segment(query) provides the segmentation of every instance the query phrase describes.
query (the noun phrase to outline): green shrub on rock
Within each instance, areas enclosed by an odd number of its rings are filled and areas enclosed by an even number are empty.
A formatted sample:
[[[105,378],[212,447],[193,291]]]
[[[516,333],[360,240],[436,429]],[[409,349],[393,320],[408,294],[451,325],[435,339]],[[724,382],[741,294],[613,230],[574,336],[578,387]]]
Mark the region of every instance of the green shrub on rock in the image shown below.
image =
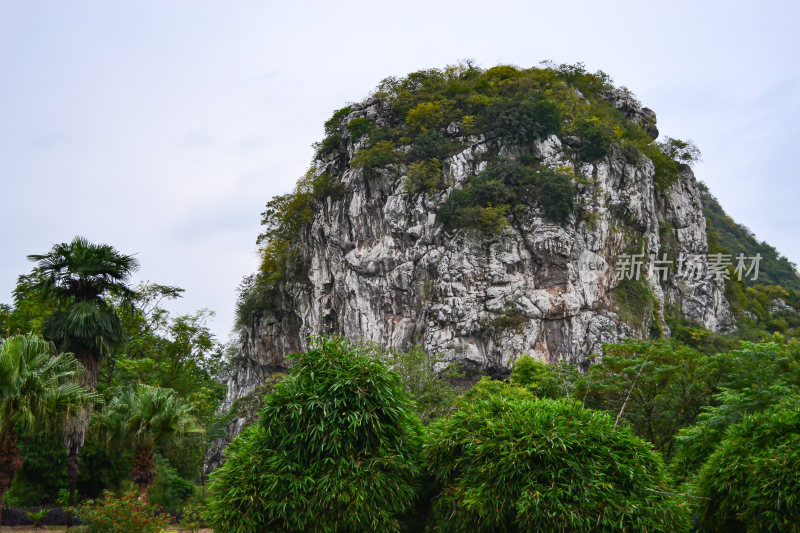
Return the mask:
[[[210,488],[209,510],[214,531],[218,533],[253,533],[267,531],[302,532],[383,532],[400,531],[400,515],[410,509],[415,500],[415,488],[419,472],[418,459],[421,427],[413,406],[396,374],[388,370],[383,363],[363,355],[346,340],[317,338],[309,352],[298,357],[289,377],[268,396],[259,421],[245,430],[226,451],[227,461],[215,472]]]
[[[631,531],[666,532],[684,531],[689,523],[683,503],[674,500],[662,460],[649,444],[634,435],[628,428],[614,427],[614,419],[609,414],[583,408],[578,401],[538,399],[525,389],[484,379],[467,394],[462,405],[448,418],[434,421],[425,451],[426,464],[439,483],[438,495],[434,500],[430,524],[432,531],[447,532],[548,531],[593,532]]]
[[[350,132],[352,138],[355,142],[361,137],[369,133],[371,127],[371,123],[369,119],[365,117],[358,117],[353,119],[347,124],[346,128],[348,132]]]
[[[414,138],[409,156],[414,160],[424,160],[434,158],[443,158],[453,149],[454,145],[449,139],[439,132],[435,130],[421,132]]]
[[[610,125],[606,124],[597,117],[591,117],[591,118],[580,120],[577,125],[576,130],[582,142],[579,152],[582,160],[587,161],[593,161],[606,155],[615,141],[615,137]]]
[[[503,182],[479,178],[468,182],[465,188],[453,191],[445,204],[440,207],[438,212],[440,219],[444,225],[450,228],[471,228],[476,229],[487,235],[495,235],[502,232],[509,225],[506,215],[514,199],[513,192]]]
[[[390,141],[380,141],[370,147],[359,150],[355,155],[351,161],[351,167],[363,169],[365,176],[369,177],[373,168],[383,167],[398,161],[398,156],[395,152],[395,145]]]
[[[430,159],[413,163],[409,166],[407,174],[408,179],[405,185],[406,191],[412,194],[427,193],[432,194],[437,192],[444,187],[444,183],[441,164],[438,159]]]
[[[483,117],[483,125],[487,135],[509,142],[522,144],[529,143],[537,139],[544,139],[550,134],[558,132],[560,125],[560,115],[557,107],[549,101],[530,98],[520,98],[511,100],[499,100],[489,105]]]
[[[559,224],[563,225],[567,223],[574,210],[574,202],[575,190],[568,176],[546,169],[540,172],[541,186],[540,196],[539,200],[545,215],[549,219]]]

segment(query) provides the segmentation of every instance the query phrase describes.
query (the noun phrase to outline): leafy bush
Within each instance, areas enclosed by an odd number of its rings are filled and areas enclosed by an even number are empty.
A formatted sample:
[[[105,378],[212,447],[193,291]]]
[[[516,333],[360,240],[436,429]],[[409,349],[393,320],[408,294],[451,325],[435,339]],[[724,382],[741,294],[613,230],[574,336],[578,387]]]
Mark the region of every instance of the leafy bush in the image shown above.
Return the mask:
[[[471,201],[476,205],[483,207],[496,207],[513,204],[515,201],[515,194],[507,185],[500,181],[491,179],[482,176],[478,179],[472,180],[468,186]]]
[[[568,176],[554,172],[550,170],[540,171],[541,187],[539,201],[546,217],[551,220],[562,225],[568,222],[574,208],[574,197],[575,193],[574,188]]]
[[[522,386],[529,390],[539,398],[550,398],[555,399],[565,397],[569,398],[579,380],[577,369],[573,366],[565,363],[551,364],[539,361],[528,355],[523,355],[513,363],[511,378],[512,383]]]
[[[647,144],[640,144],[639,148],[644,155],[651,160],[655,168],[654,179],[656,187],[660,190],[665,190],[676,181],[680,171],[678,164],[661,150],[657,143],[649,143]]]
[[[339,129],[343,121],[349,114],[351,110],[351,106],[347,106],[342,108],[335,111],[329,120],[325,122],[324,127],[325,131],[328,135],[332,134]]]
[[[664,141],[656,143],[662,152],[670,158],[678,162],[689,165],[701,160],[701,153],[698,147],[691,141],[685,141],[671,137],[667,137]]]
[[[590,117],[579,121],[576,128],[577,135],[581,138],[582,142],[579,153],[582,160],[587,161],[593,161],[606,155],[609,151],[615,139],[614,133],[609,125],[603,122],[597,117]]]
[[[351,166],[355,168],[360,168],[364,170],[366,176],[369,176],[372,169],[376,167],[382,167],[398,161],[398,157],[396,153],[394,144],[390,141],[379,141],[370,147],[359,150],[352,159]]]
[[[485,378],[467,394],[461,406],[448,418],[434,421],[425,450],[426,464],[441,485],[432,510],[432,530],[441,532],[550,531],[584,531],[607,532],[629,531],[672,532],[685,530],[688,524],[684,505],[670,497],[671,488],[661,458],[649,445],[626,428],[614,428],[614,419],[605,413],[584,409],[577,401],[538,399],[522,388],[490,381]]]
[[[36,525],[37,520],[40,526],[62,525],[67,523],[67,514],[63,508],[55,505],[42,506],[38,506],[27,508],[22,508],[7,506],[7,502],[4,502],[1,524],[4,526],[15,526]]]
[[[425,160],[433,158],[444,158],[453,147],[453,143],[438,131],[434,130],[420,132],[414,139],[410,154],[411,160]]]
[[[773,342],[756,344],[742,341],[740,349],[717,354],[706,358],[703,372],[709,376],[705,381],[715,388],[713,401],[705,401],[707,405],[697,417],[695,425],[683,429],[677,434],[675,452],[671,465],[676,477],[689,478],[702,466],[724,438],[729,428],[738,423],[746,416],[764,411],[777,405],[786,398],[800,394],[800,345],[796,342],[780,345]]]
[[[559,131],[560,117],[558,109],[553,103],[545,100],[535,100],[531,98],[521,98],[512,100],[500,100],[489,105],[482,117],[483,126],[489,136],[499,138],[508,142],[523,144],[529,143],[537,139],[541,139]]]
[[[322,200],[328,198],[335,200],[341,199],[345,192],[345,188],[341,181],[335,178],[329,172],[322,172],[312,181],[312,195],[315,200]]]
[[[298,356],[289,376],[267,398],[259,422],[247,428],[228,448],[226,462],[212,476],[209,505],[211,522],[217,533],[263,531],[399,531],[399,516],[410,508],[415,499],[415,485],[419,470],[417,462],[421,428],[413,406],[398,377],[382,363],[364,355],[347,341],[340,339],[316,338],[309,353]]]
[[[449,118],[452,107],[452,102],[436,100],[431,102],[422,102],[408,112],[406,116],[406,123],[414,130],[420,131],[433,130],[437,130],[445,126]]]
[[[507,215],[511,208],[521,205],[530,205],[537,201],[541,204],[545,217],[560,224],[568,222],[574,208],[574,190],[570,177],[550,169],[534,171],[517,161],[509,160],[501,160],[489,164],[480,175],[468,181],[463,189],[453,191],[445,204],[440,207],[439,212],[440,219],[444,225],[450,228],[470,227],[479,229],[488,235],[496,234],[509,225]]]
[[[314,212],[312,204],[313,198],[312,194],[313,174],[309,171],[304,180],[300,181],[292,193],[277,196],[268,201],[265,209],[262,213],[262,232],[257,239],[257,244],[262,245],[261,254],[261,274],[266,285],[274,286],[285,278],[287,273],[291,268],[291,245],[300,232],[311,223]]]
[[[500,181],[514,188],[515,193],[518,193],[520,188],[537,184],[536,173],[521,161],[510,159],[501,159],[489,163],[481,174],[481,177],[487,180],[493,180]]]
[[[602,358],[589,367],[585,380],[587,389],[584,394],[586,405],[593,408],[605,410],[615,415],[622,413],[621,420],[628,424],[633,431],[653,444],[657,450],[667,456],[671,455],[676,433],[694,422],[702,407],[711,401],[713,382],[713,371],[709,369],[706,357],[693,349],[662,340],[653,342],[637,340],[629,340],[621,343],[604,345]]]
[[[474,213],[470,210],[463,212],[462,216],[474,216],[475,224],[479,230],[488,235],[496,235],[502,233],[509,225],[506,215],[508,207],[502,206],[489,206],[481,208],[477,208]]]
[[[562,64],[558,66],[550,65],[545,65],[557,72],[559,78],[564,80],[582,92],[584,96],[594,96],[611,87],[612,79],[604,72],[599,70],[595,73],[591,73],[586,70],[583,63],[579,62],[575,64]]]
[[[369,133],[371,128],[371,123],[369,119],[365,117],[358,117],[353,119],[347,124],[346,128],[348,132],[350,132],[351,136],[354,141],[358,140],[361,137]]]
[[[116,499],[111,493],[106,492],[100,500],[89,500],[77,507],[69,510],[85,525],[87,533],[160,533],[171,523],[170,515],[160,513],[161,507],[153,504],[144,499],[140,500],[133,494],[128,494]]]
[[[331,118],[324,123],[324,129],[326,136],[322,141],[315,145],[317,152],[317,160],[331,154],[339,149],[342,143],[341,128],[342,123],[351,111],[351,107],[347,106],[335,111]]]
[[[442,189],[444,185],[441,165],[437,159],[429,159],[423,161],[412,163],[409,167],[405,187],[407,192],[411,194],[427,193],[431,194],[437,192]]]
[[[464,189],[453,191],[445,204],[439,208],[439,217],[444,225],[451,228],[475,228],[488,235],[497,234],[510,224],[505,216],[514,198],[513,192],[503,183],[496,180],[479,178],[468,182]]]
[[[452,383],[465,377],[459,362],[452,362],[437,375],[436,366],[447,364],[441,354],[428,354],[419,346],[412,346],[405,352],[371,343],[367,347],[371,356],[384,361],[390,369],[399,375],[406,391],[415,402],[416,408],[422,422],[427,423],[450,412],[464,391],[461,387]]]
[[[797,408],[799,397],[793,397],[769,412],[748,416],[730,430],[718,450],[713,453],[700,471],[696,483],[699,518],[704,531],[715,532],[744,531],[773,532],[796,531],[800,530],[800,447],[800,412]]]
[[[333,134],[324,138],[320,143],[318,147],[318,157],[331,154],[340,148],[342,140],[342,137],[338,134]]]
[[[183,507],[181,514],[181,527],[195,533],[201,529],[207,527],[207,495],[203,493],[194,498]]]
[[[175,468],[171,467],[169,462],[160,455],[156,455],[156,467],[158,474],[152,486],[148,492],[148,497],[149,501],[167,508],[174,509],[178,509],[190,498],[195,494],[196,490],[194,483],[179,476]]]

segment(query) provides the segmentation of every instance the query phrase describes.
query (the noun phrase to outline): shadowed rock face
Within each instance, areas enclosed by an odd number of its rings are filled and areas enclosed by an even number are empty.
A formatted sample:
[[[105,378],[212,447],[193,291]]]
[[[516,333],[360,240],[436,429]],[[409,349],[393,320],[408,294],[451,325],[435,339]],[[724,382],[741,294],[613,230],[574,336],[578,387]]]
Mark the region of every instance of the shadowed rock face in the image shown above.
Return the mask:
[[[348,161],[327,168],[345,188],[342,195],[320,201],[310,225],[299,237],[298,247],[307,260],[308,271],[302,280],[283,282],[277,307],[260,311],[250,327],[242,331],[238,368],[230,378],[228,406],[286,363],[285,354],[306,350],[309,334],[334,333],[405,349],[414,344],[461,363],[469,372],[507,375],[513,361],[525,352],[550,362],[565,360],[584,365],[589,354],[599,353],[602,344],[626,337],[648,337],[655,322],[669,335],[663,316],[665,305],[714,331],[734,326],[722,285],[706,280],[659,280],[653,275],[644,281],[652,295],[649,307],[629,310],[627,323],[615,297],[617,257],[635,248],[649,255],[706,254],[706,228],[693,171],[684,166],[676,182],[664,191],[655,189],[653,163],[644,157],[631,162],[616,149],[593,163],[575,163],[565,140],[553,134],[528,148],[543,167],[568,167],[574,171],[576,212],[564,226],[549,221],[538,206],[530,206],[515,214],[513,224],[501,234],[488,237],[469,230],[447,231],[437,219],[438,209],[454,191],[487,166],[481,157],[492,147],[503,157],[514,158],[521,154],[515,146],[497,146],[479,136],[460,138],[467,147],[443,161],[446,189],[434,194],[409,194],[405,187],[407,167],[398,164],[372,170],[369,177],[348,163],[361,146],[345,136]],[[631,120],[644,123],[655,137],[655,114],[622,91],[612,91],[605,96]],[[365,116],[380,126],[391,112],[381,99],[371,99],[352,108],[345,122]]]

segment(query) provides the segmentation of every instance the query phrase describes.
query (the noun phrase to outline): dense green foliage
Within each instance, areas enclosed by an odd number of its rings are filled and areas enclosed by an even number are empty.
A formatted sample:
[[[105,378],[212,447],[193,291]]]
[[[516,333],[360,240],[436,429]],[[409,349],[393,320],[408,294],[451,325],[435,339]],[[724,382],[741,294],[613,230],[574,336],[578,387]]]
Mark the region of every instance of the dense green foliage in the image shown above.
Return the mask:
[[[667,457],[671,456],[676,432],[694,422],[702,407],[708,405],[717,382],[711,363],[705,356],[690,348],[663,341],[652,342],[640,341],[628,341],[620,344],[606,346],[602,359],[590,367],[584,378],[585,383],[582,387],[586,405],[618,414],[624,405],[623,419],[636,433],[650,442]]]
[[[65,417],[85,406],[89,406],[97,400],[96,396],[77,382],[83,370],[72,354],[53,354],[52,344],[32,335],[17,335],[6,340],[0,347],[0,512],[5,494],[23,464],[24,458],[18,445],[19,435],[41,432],[54,432],[60,435]]]
[[[711,532],[800,532],[800,427],[799,397],[794,396],[769,411],[747,416],[727,432],[724,439],[699,472],[696,483],[696,496],[699,500],[698,513],[703,530]]]
[[[567,223],[574,208],[574,189],[570,181],[568,176],[550,171],[541,171],[540,203],[547,218],[562,225]]]
[[[480,121],[487,135],[514,144],[526,144],[538,139],[543,139],[551,134],[559,131],[560,125],[560,115],[558,107],[550,101],[520,96],[512,99],[502,99],[494,101],[487,105]]]
[[[415,485],[419,472],[417,454],[420,443],[420,424],[399,377],[378,360],[363,355],[345,340],[318,338],[309,352],[297,358],[289,377],[280,383],[267,398],[258,422],[245,430],[228,449],[225,463],[215,472],[210,488],[210,510],[214,529],[218,532],[293,531],[302,532],[325,531],[399,531],[399,517],[412,506],[415,495]]]
[[[140,384],[171,389],[180,401],[190,406],[205,434],[184,434],[183,438],[156,443],[153,452],[157,475],[152,489],[151,500],[179,509],[185,500],[196,492],[196,484],[204,482],[203,462],[210,443],[221,436],[227,416],[216,411],[225,394],[225,386],[218,381],[218,375],[223,371],[222,350],[208,329],[207,322],[212,313],[206,310],[183,316],[172,316],[162,306],[165,301],[180,297],[183,289],[155,284],[144,284],[133,290],[119,289],[92,304],[107,311],[118,322],[119,339],[104,347],[96,369],[97,390],[108,406],[119,390]],[[7,504],[26,507],[55,503],[68,484],[67,459],[62,438],[58,432],[45,433],[28,429],[19,433],[18,448],[25,460],[5,498]],[[80,498],[100,496],[104,490],[131,490],[130,474],[135,461],[132,449],[113,438],[110,444],[100,429],[102,417],[94,417],[86,435],[76,487]],[[71,299],[57,296],[38,267],[32,273],[19,277],[13,306],[5,306],[3,317],[6,321],[0,334],[0,343],[9,332],[40,333],[48,315],[70,305]],[[86,280],[91,275],[101,276],[95,288],[109,282],[102,270],[110,265],[101,262],[95,268],[91,264],[79,274]],[[54,268],[52,274],[65,280],[69,269]],[[81,287],[81,281],[68,282],[73,287]],[[63,418],[55,423],[60,430],[64,423]],[[87,243],[86,249],[97,248]]]
[[[174,390],[139,384],[135,387],[119,389],[109,403],[100,420],[101,427],[111,440],[126,444],[132,448],[134,453],[134,460],[131,472],[131,480],[138,485],[140,495],[145,496],[148,488],[156,478],[155,447],[179,441],[186,433],[196,433],[201,431],[191,414],[192,408],[177,398]]]
[[[413,346],[405,352],[370,343],[362,346],[365,354],[383,361],[391,370],[399,375],[406,391],[413,400],[421,421],[425,424],[450,412],[464,392],[464,387],[456,384],[464,379],[464,373],[457,363],[446,364],[440,356],[425,353],[420,346]],[[435,370],[437,365],[441,365],[445,368],[437,374]]]
[[[443,179],[441,165],[438,159],[431,158],[426,160],[415,162],[410,165],[408,171],[408,178],[406,182],[406,190],[411,194],[427,193],[430,194],[435,193],[442,189],[443,185]]]
[[[5,440],[18,431],[60,430],[61,416],[81,405],[88,405],[97,400],[96,396],[82,388],[76,381],[82,370],[72,354],[54,354],[53,345],[34,335],[15,335],[5,340],[0,347],[0,433]]]
[[[764,411],[776,405],[786,398],[800,393],[800,344],[793,341],[787,344],[767,343],[756,344],[743,343],[740,349],[707,357],[704,361],[706,380],[713,384],[714,398],[708,401],[692,426],[681,430],[677,435],[673,469],[677,476],[688,478],[698,470],[723,439],[728,428],[738,423],[744,416]]]
[[[576,401],[539,399],[516,387],[483,380],[467,393],[461,406],[450,417],[434,422],[425,452],[426,462],[442,487],[433,504],[432,531],[468,531],[683,531],[689,522],[685,506],[665,495],[671,487],[662,460],[645,441],[637,437],[627,428],[613,428],[613,418],[604,413],[585,409]]]
[[[602,157],[608,154],[615,140],[615,136],[613,131],[609,124],[603,122],[597,117],[592,117],[579,120],[576,126],[576,132],[582,141],[579,151],[580,157],[586,161],[593,161]]]
[[[488,165],[479,175],[467,182],[463,189],[456,189],[450,195],[447,201],[439,210],[439,217],[443,224],[450,228],[475,228],[489,235],[497,233],[512,223],[519,209],[527,205],[540,204],[546,217],[555,223],[566,224],[573,211],[574,188],[568,175],[550,169],[536,170],[517,161],[501,159]]]
[[[512,383],[526,388],[539,398],[550,398],[555,399],[564,397],[570,400],[578,391],[578,387],[584,388],[585,386],[576,367],[565,362],[554,364],[550,364],[539,361],[528,355],[524,355],[514,362],[510,378]]]

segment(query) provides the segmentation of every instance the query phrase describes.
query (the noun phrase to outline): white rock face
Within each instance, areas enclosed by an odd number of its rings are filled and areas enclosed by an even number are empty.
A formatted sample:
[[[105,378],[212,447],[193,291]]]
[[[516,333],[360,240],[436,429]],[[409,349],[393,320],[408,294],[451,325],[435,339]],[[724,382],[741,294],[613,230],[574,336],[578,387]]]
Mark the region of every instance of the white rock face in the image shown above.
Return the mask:
[[[230,378],[228,404],[247,393],[273,371],[285,366],[285,355],[307,349],[309,334],[334,333],[405,349],[414,344],[462,363],[469,372],[507,375],[514,360],[526,352],[548,362],[566,360],[583,365],[588,355],[600,352],[602,344],[626,337],[647,337],[655,320],[668,335],[663,316],[665,305],[716,331],[734,326],[721,283],[703,280],[660,280],[652,274],[646,281],[656,301],[655,307],[631,310],[640,320],[629,324],[621,317],[614,294],[618,256],[636,248],[647,255],[667,252],[673,261],[680,253],[700,255],[707,253],[705,224],[695,177],[687,167],[669,189],[660,193],[653,184],[654,165],[645,158],[632,163],[616,151],[601,160],[575,168],[559,138],[553,135],[533,147],[543,166],[567,166],[575,171],[576,213],[564,227],[548,221],[538,207],[528,207],[502,235],[486,238],[468,230],[448,231],[437,220],[438,209],[452,192],[485,167],[479,158],[487,149],[482,137],[469,137],[470,146],[443,162],[446,189],[436,194],[409,195],[404,186],[406,167],[375,168],[369,177],[349,167],[338,175],[346,190],[340,199],[325,198],[300,241],[309,265],[307,281],[285,284],[278,309],[261,312],[252,328],[240,332],[242,341],[237,372]],[[381,103],[372,99],[361,106],[353,106],[350,117],[369,116],[380,123]],[[618,107],[628,114],[655,122],[655,114],[624,98]],[[351,158],[356,149],[350,142],[347,150]],[[513,157],[513,150],[504,148],[500,152]]]

